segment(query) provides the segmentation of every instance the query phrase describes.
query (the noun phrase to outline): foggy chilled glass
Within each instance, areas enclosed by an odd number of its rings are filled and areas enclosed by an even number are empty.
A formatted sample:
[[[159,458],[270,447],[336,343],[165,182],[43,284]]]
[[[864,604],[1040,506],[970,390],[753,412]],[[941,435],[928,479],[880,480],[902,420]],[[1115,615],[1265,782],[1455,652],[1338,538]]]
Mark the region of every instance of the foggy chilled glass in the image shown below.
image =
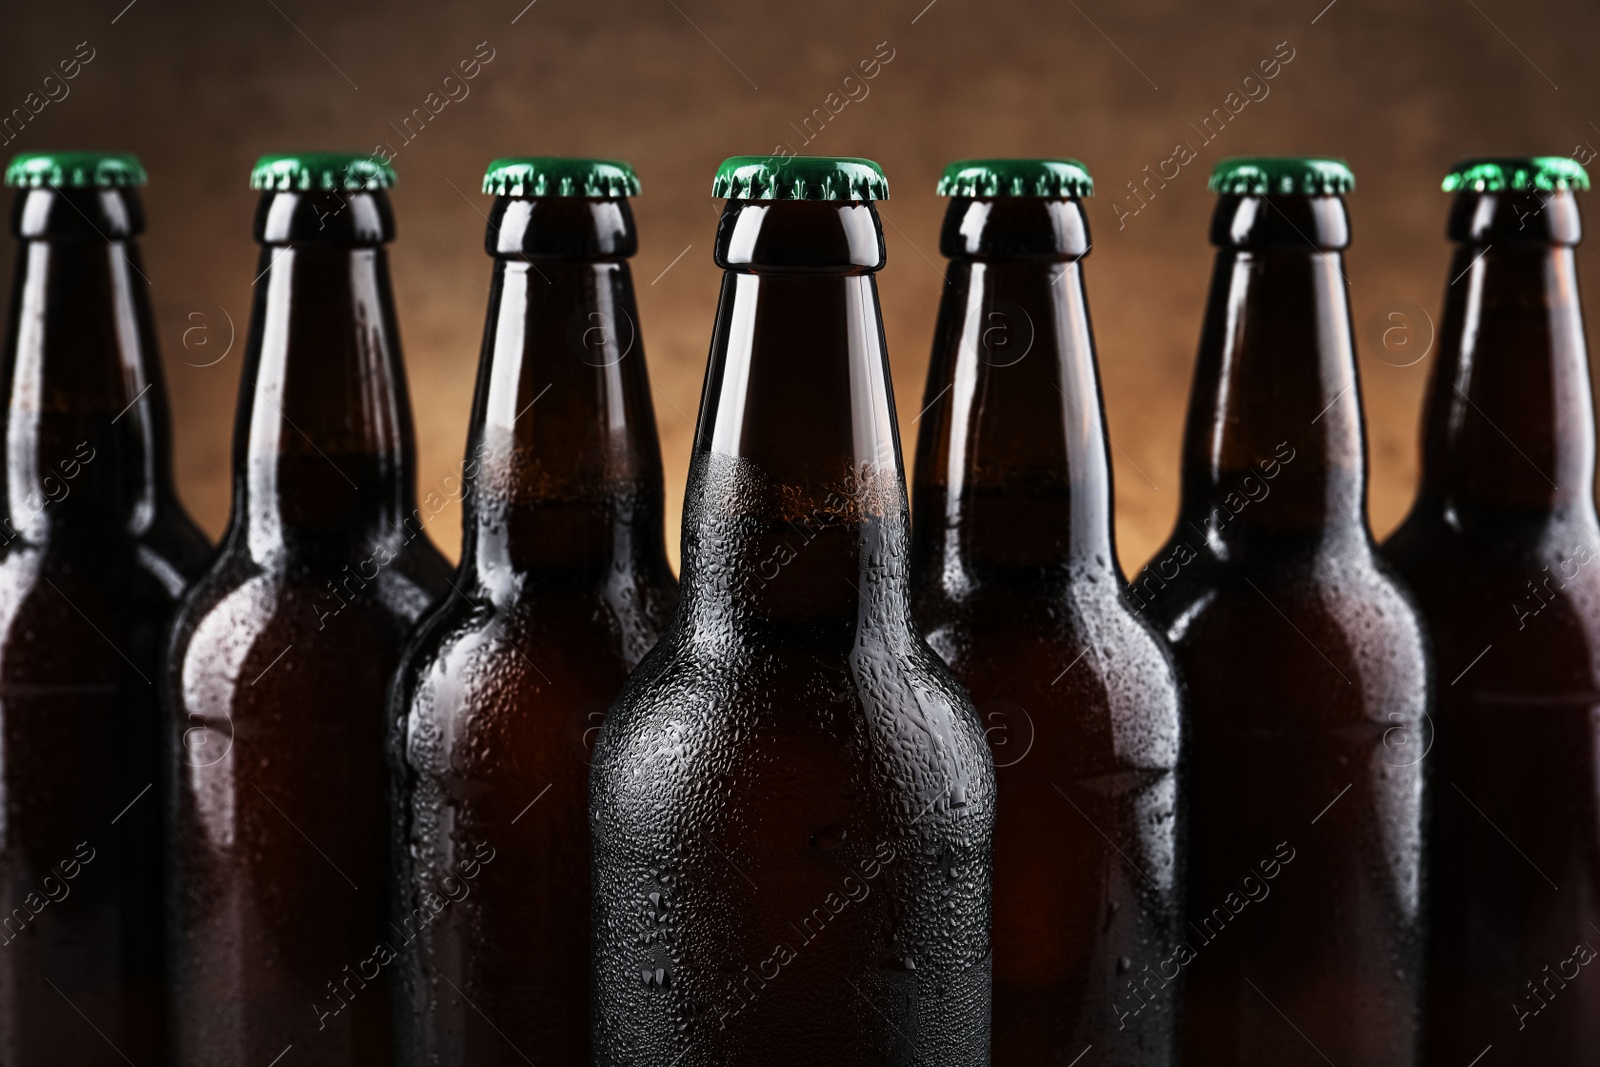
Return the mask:
[[[991,758],[969,701],[916,631],[908,606],[906,504],[874,275],[885,261],[881,225],[868,196],[881,196],[881,173],[855,160],[748,165],[774,182],[734,180],[714,251],[725,271],[684,511],[682,592],[672,624],[626,685],[600,733],[591,781],[591,826],[594,837],[594,1055],[596,1064],[957,1064],[981,1067],[989,1055],[989,909],[994,777]],[[831,199],[812,167],[841,178]],[[786,199],[788,174],[800,193]]]

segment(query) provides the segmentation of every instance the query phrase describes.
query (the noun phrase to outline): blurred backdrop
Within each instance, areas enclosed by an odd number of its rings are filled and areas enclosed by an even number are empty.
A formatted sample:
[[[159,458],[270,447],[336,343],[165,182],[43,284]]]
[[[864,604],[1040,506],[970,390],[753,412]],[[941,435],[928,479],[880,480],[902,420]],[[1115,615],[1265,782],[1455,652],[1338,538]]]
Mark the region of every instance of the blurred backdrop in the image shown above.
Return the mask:
[[[1591,154],[1600,143],[1600,5],[1578,0],[1240,0],[1203,4],[1101,0],[533,0],[411,0],[330,4],[307,0],[57,0],[7,5],[0,45],[2,151],[71,147],[136,150],[150,170],[144,252],[175,416],[177,473],[184,500],[213,537],[227,522],[231,428],[256,264],[248,170],[262,151],[390,148],[398,175],[393,273],[420,447],[419,487],[425,495],[461,463],[489,278],[481,174],[493,155],[595,154],[632,161],[644,184],[635,206],[642,246],[633,266],[667,469],[669,546],[675,560],[679,509],[719,281],[710,255],[718,202],[708,197],[713,169],[725,155],[774,151],[871,156],[886,168],[893,198],[882,206],[890,263],[879,277],[905,451],[910,462],[942,277],[934,180],[952,157],[1068,155],[1085,161],[1097,181],[1088,283],[1115,457],[1120,553],[1135,572],[1167,535],[1176,507],[1178,449],[1210,260],[1206,178],[1218,157],[1242,154],[1328,154],[1347,158],[1358,177],[1349,268],[1368,423],[1373,526],[1385,534],[1408,508],[1416,472],[1416,427],[1448,257],[1440,177],[1456,157],[1492,153]],[[453,556],[460,538],[454,509],[431,523],[434,539]],[[1594,241],[1580,254],[1592,314],[1599,266]],[[76,57],[76,78],[44,80]],[[1195,154],[1172,178],[1178,145]],[[0,275],[9,290],[13,256],[3,256]],[[476,77],[460,79],[461,61],[478,62]],[[1276,77],[1261,79],[1261,61],[1277,61]]]

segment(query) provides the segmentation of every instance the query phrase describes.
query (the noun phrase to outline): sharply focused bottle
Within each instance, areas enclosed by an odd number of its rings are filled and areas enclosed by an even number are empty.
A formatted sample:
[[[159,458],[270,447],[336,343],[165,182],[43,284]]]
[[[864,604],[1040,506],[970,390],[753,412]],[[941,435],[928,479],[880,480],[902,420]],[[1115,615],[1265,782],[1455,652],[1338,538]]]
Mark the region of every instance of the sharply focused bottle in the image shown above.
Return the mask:
[[[1173,535],[1128,594],[1168,632],[1186,686],[1188,815],[1187,940],[1173,958],[1185,973],[1185,1060],[1219,1067],[1348,1064],[1406,1067],[1416,1061],[1420,989],[1423,742],[1432,681],[1419,617],[1376,553],[1367,520],[1364,434],[1342,253],[1350,238],[1343,195],[1354,186],[1349,169],[1334,161],[1278,158],[1221,162],[1210,183],[1221,195],[1210,232],[1217,253],[1186,428],[1179,517]]]
[[[1176,1063],[1181,975],[1167,958],[1183,939],[1176,775],[1180,748],[1178,685],[1162,642],[1126,603],[1113,539],[1111,473],[1082,265],[1091,243],[1081,198],[1093,192],[1089,174],[1075,161],[996,159],[957,162],[947,168],[938,192],[951,197],[940,246],[950,260],[927,385],[914,484],[913,605],[930,643],[972,695],[995,755],[999,800],[994,873],[994,1063],[999,1067],[1069,1063],[1092,1045],[1097,1064],[1162,1065]]]
[[[446,564],[429,542],[415,504],[412,428],[384,246],[394,235],[388,167],[356,154],[264,156],[251,176],[261,195],[254,227],[261,251],[235,431],[233,512],[217,559],[187,597],[174,628],[164,678],[169,706],[172,858],[168,891],[176,1062],[181,1066],[265,1062],[292,1046],[294,1064],[340,1066],[390,1063],[389,965],[404,948],[390,925],[385,699],[408,631],[449,579]]]
[[[0,1063],[94,1065],[161,1062],[165,981],[162,939],[159,778],[162,738],[155,687],[161,642],[183,588],[204,566],[207,543],[177,501],[172,482],[170,426],[146,279],[136,238],[145,228],[139,193],[146,175],[136,158],[121,153],[75,152],[20,154],[6,170],[5,184],[18,187],[11,226],[19,242],[4,359],[4,493],[0,505],[0,960]]]
[[[1600,981],[1591,980],[1600,936],[1600,530],[1594,502],[1595,423],[1575,261],[1582,228],[1573,192],[1590,186],[1582,167],[1570,158],[1467,160],[1451,171],[1443,188],[1456,193],[1447,233],[1456,244],[1423,431],[1421,485],[1412,512],[1385,549],[1413,590],[1432,634],[1442,680],[1432,752],[1428,853],[1429,973],[1425,1044],[1430,1065],[1467,1064],[1491,1045],[1504,1061],[1561,1067],[1592,1063],[1600,1044]]]
[[[662,466],[629,265],[638,243],[628,199],[639,190],[631,167],[598,159],[497,159],[485,174],[484,191],[496,195],[484,244],[495,265],[464,475],[463,554],[454,587],[422,624],[398,676],[395,734],[400,905],[394,922],[405,941],[397,1017],[400,1061],[406,1064],[522,1064],[533,1055],[543,1067],[587,1067],[589,1043],[589,853],[587,806],[590,745],[610,702],[669,621],[677,591],[664,550]]]
[[[970,702],[920,636],[909,611],[906,499],[874,276],[886,259],[875,202],[888,194],[877,164],[858,159],[734,157],[720,167],[712,195],[728,198],[713,252],[724,276],[684,509],[682,592],[671,627],[628,682],[599,734],[592,779],[595,1064],[835,1064],[982,1065],[989,1055],[990,868],[995,796],[992,759]]]

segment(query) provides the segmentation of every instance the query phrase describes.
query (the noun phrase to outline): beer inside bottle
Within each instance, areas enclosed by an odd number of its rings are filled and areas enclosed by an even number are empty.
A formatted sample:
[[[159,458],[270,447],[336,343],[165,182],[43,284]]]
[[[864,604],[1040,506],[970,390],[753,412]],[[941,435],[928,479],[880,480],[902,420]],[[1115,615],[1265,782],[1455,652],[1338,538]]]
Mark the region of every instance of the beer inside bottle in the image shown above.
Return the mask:
[[[1166,629],[1187,687],[1190,784],[1186,939],[1171,958],[1185,972],[1185,1059],[1215,1065],[1360,1063],[1403,1067],[1416,1061],[1420,988],[1422,765],[1431,685],[1419,618],[1375,551],[1366,516],[1365,447],[1343,257],[1350,229],[1342,195],[1354,186],[1349,169],[1332,160],[1281,159],[1225,160],[1211,178],[1219,199],[1210,235],[1217,252],[1185,433],[1180,510],[1173,536],[1129,589],[1130,599]]]
[[[1594,503],[1595,427],[1575,259],[1581,228],[1575,193],[1590,184],[1580,164],[1563,156],[1466,160],[1451,171],[1444,188],[1455,193],[1447,229],[1455,247],[1423,427],[1421,487],[1411,513],[1385,549],[1415,593],[1432,635],[1441,680],[1437,740],[1428,758],[1433,774],[1428,864],[1430,946],[1426,1045],[1430,1063],[1469,1062],[1490,1046],[1510,1063],[1586,1063],[1600,1046],[1600,984],[1586,980],[1600,944],[1600,532]]]
[[[876,202],[888,192],[877,165],[857,159],[733,157],[719,169],[713,195],[728,198],[713,253],[724,274],[684,512],[682,589],[673,623],[624,688],[601,730],[591,782],[594,896],[594,1054],[596,1064],[986,1064],[989,1052],[989,907],[994,788],[992,760],[970,703],[915,628],[908,606],[906,503],[874,275],[885,262]]]
[[[426,617],[399,673],[396,714],[400,906],[393,922],[405,945],[397,1017],[401,1063],[523,1064],[532,1056],[544,1067],[587,1067],[589,1043],[589,857],[587,799],[590,746],[626,675],[665,629],[677,594],[664,546],[662,467],[628,259],[638,246],[629,200],[639,186],[630,166],[601,160],[524,158],[496,160],[485,175],[484,191],[496,195],[484,244],[494,266],[477,393],[464,468],[463,554],[454,589]]]
[[[384,246],[395,234],[387,192],[394,172],[358,154],[264,156],[251,177],[261,194],[254,227],[261,250],[235,432],[233,509],[218,557],[184,602],[174,632],[164,679],[170,709],[173,855],[169,878],[176,1060],[180,1064],[242,1063],[272,1057],[292,1045],[295,1063],[331,1066],[389,1062],[391,1045],[388,985],[398,937],[390,927],[385,702],[405,636],[428,603],[447,586],[447,566],[429,541],[415,503],[412,429]]]
[[[1125,603],[1112,533],[1111,471],[1083,273],[1090,240],[1082,198],[1092,194],[1091,177],[1076,161],[999,159],[956,162],[947,168],[939,192],[950,197],[940,244],[950,261],[927,384],[914,486],[913,605],[928,638],[972,695],[995,756],[999,797],[994,880],[994,1049],[996,1067],[1068,1063],[1090,1047],[1101,1064],[1162,1065],[1176,1063],[1181,972],[1166,959],[1184,938],[1176,803],[1180,721],[1177,683],[1162,641]]]
[[[161,741],[156,682],[162,640],[179,596],[204,565],[208,544],[178,503],[172,484],[169,422],[146,274],[137,241],[145,223],[138,190],[146,176],[136,157],[120,153],[66,152],[21,154],[7,167],[6,184],[17,188],[11,230],[19,241],[4,358],[4,457],[0,503],[0,791],[4,805],[0,870],[0,1063],[86,1065],[163,1062],[164,980],[160,891]]]

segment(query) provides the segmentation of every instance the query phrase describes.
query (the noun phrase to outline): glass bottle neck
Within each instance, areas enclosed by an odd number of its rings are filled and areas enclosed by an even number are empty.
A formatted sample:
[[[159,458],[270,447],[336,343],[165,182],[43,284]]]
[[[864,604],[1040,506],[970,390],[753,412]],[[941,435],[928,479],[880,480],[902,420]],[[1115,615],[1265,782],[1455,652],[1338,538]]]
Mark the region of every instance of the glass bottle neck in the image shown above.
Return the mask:
[[[1213,225],[1213,242],[1219,245],[1205,318],[1185,434],[1179,526],[1221,554],[1251,538],[1368,542],[1364,430],[1342,251],[1348,241],[1348,222],[1337,197],[1223,197]]]
[[[1459,241],[1451,264],[1437,361],[1432,375],[1423,432],[1423,471],[1418,505],[1460,522],[1491,516],[1545,519],[1580,514],[1593,523],[1595,456],[1594,415],[1574,251],[1579,235],[1576,209],[1571,193],[1520,194],[1542,215],[1531,227],[1516,194],[1468,194],[1458,199],[1451,232]]]
[[[802,629],[815,637],[854,641],[866,630],[900,633],[908,626],[906,501],[876,286],[871,273],[883,265],[882,237],[875,211],[865,202],[733,202],[723,216],[716,253],[724,275],[685,505],[680,616],[694,633],[725,630],[730,618],[756,628]]]
[[[251,555],[264,558],[291,544],[303,549],[343,549],[417,536],[421,522],[414,504],[414,450],[411,421],[384,248],[328,244],[262,246],[235,440],[235,524],[241,522]]]
[[[479,381],[465,467],[463,563],[479,582],[494,586],[521,574],[538,573],[540,583],[594,583],[647,574],[665,574],[662,467],[631,277],[626,261],[575,261],[496,259]]]
[[[951,215],[967,234],[998,229],[996,214],[1029,214],[1030,228],[1058,238],[1063,232],[1078,239],[1029,257],[958,255],[951,263],[942,300],[921,426],[915,484],[914,572],[955,592],[978,580],[994,581],[1013,571],[1022,587],[1037,589],[1039,571],[1114,570],[1110,466],[1081,259],[1089,248],[1081,210],[1076,203],[1028,198],[952,204]],[[970,218],[977,210],[986,216],[980,223]]]
[[[19,193],[12,226],[19,239],[4,367],[6,392],[5,529],[0,531],[0,543],[20,535],[36,542],[55,532],[122,530],[137,536],[148,530],[173,497],[170,463],[170,424],[142,261],[134,238],[143,228],[142,210],[133,190],[38,190]]]

